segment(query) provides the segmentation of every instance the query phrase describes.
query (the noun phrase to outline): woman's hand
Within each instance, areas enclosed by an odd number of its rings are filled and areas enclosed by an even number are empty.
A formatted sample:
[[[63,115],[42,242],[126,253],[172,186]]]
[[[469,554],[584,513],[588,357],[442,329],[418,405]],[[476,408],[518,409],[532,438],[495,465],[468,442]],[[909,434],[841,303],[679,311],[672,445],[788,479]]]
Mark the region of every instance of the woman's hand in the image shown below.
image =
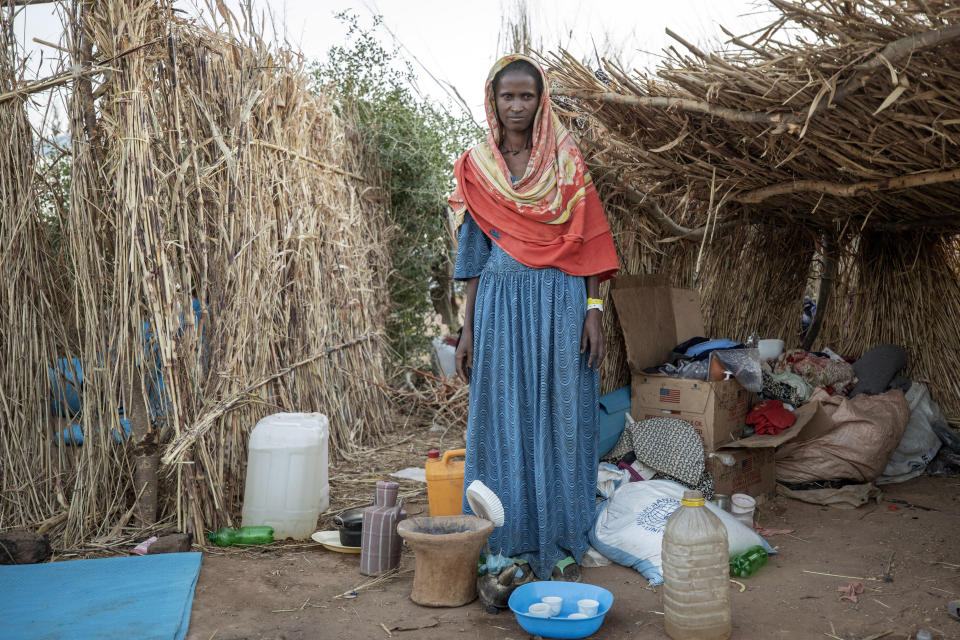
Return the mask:
[[[479,277],[474,277],[467,280],[465,314],[465,318],[460,337],[455,353],[455,362],[458,375],[465,382],[469,382],[473,360],[474,346],[473,339],[474,311],[479,283]]]
[[[589,355],[587,364],[588,368],[592,367],[598,369],[605,355],[605,341],[602,328],[602,312],[597,309],[592,309],[587,311],[583,326],[582,333],[580,353],[583,354],[589,349]]]
[[[464,330],[461,335],[460,339],[455,352],[455,359],[456,369],[459,376],[464,382],[469,382],[471,369],[473,360],[473,331]]]

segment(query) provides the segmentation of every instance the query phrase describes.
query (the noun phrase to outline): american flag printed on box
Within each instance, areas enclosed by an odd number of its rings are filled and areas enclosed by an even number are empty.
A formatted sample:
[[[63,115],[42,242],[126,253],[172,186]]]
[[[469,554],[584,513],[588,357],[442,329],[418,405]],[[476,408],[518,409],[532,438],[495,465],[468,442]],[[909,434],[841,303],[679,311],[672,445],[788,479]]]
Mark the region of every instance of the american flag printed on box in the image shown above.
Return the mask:
[[[661,403],[666,403],[679,404],[680,400],[680,393],[679,389],[660,388],[659,393],[659,398]]]
[[[741,473],[743,473],[751,471],[753,467],[752,464],[752,459],[753,458],[749,457],[742,460],[741,465]]]

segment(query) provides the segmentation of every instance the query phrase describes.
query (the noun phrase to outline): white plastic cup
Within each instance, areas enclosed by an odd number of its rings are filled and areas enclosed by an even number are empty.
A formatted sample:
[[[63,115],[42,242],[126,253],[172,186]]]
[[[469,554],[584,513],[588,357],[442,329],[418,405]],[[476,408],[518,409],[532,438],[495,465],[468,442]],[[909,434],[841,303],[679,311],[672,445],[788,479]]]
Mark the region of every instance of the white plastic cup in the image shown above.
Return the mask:
[[[550,607],[550,616],[553,617],[558,615],[562,607],[562,598],[558,596],[548,596],[542,598],[542,602]]]
[[[546,618],[550,617],[550,605],[542,602],[531,604],[528,610],[528,614],[534,616],[539,617]]]
[[[756,503],[754,498],[745,494],[738,493],[731,496],[731,514],[746,525],[752,528]]]
[[[588,617],[588,616],[582,613],[576,612],[572,613],[567,616],[568,619],[584,619]]]
[[[597,614],[599,606],[599,602],[592,599],[582,599],[577,601],[578,611],[586,617],[591,617]]]

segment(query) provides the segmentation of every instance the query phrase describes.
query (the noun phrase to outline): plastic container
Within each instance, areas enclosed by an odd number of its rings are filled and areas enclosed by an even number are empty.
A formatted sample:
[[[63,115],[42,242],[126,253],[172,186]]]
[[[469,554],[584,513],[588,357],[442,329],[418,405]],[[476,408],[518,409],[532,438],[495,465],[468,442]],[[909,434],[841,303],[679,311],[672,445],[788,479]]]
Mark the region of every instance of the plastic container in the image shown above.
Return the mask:
[[[765,565],[768,558],[768,552],[761,546],[757,545],[750,548],[740,554],[735,556],[730,559],[730,574],[735,576],[747,578],[757,572],[761,567]]]
[[[213,543],[221,547],[241,545],[249,545],[266,544],[274,541],[274,531],[272,527],[266,526],[246,526],[239,529],[235,529],[228,527],[224,527],[214,532],[208,533],[208,539]]]
[[[784,349],[784,341],[779,339],[763,339],[759,341],[757,346],[761,360],[772,360],[780,356]]]
[[[456,347],[450,344],[438,337],[433,337],[432,343],[440,370],[444,377],[448,378],[453,378],[457,375],[456,368],[455,357]]]
[[[670,516],[665,527],[661,553],[664,584],[663,595],[664,618],[666,634],[674,640],[726,640],[732,631],[728,576],[729,568],[727,531],[721,520],[704,506],[705,502],[700,491],[685,491],[681,507]]]
[[[567,639],[584,638],[593,634],[600,628],[606,614],[612,607],[614,599],[612,592],[598,586],[582,583],[551,581],[538,581],[519,586],[510,595],[508,605],[515,615],[519,625],[530,634],[547,638],[563,638]],[[549,618],[541,618],[528,614],[529,606],[548,596],[560,596],[563,600],[559,615]],[[577,613],[577,602],[584,599],[596,600],[599,604],[597,615],[581,618],[569,618],[571,614]]]
[[[461,515],[463,503],[463,486],[465,463],[464,459],[454,460],[454,458],[462,458],[467,454],[465,449],[445,451],[441,456],[438,450],[431,450],[428,454],[425,469],[428,495],[429,513],[431,517]]]
[[[754,515],[756,502],[754,498],[746,494],[737,493],[731,496],[731,505],[730,512],[739,520],[749,527],[753,528]]]
[[[278,413],[264,418],[258,422],[250,435],[247,473],[242,513],[242,525],[264,525],[273,527],[275,539],[308,539],[316,529],[319,514],[329,507],[328,460],[328,446],[329,428],[327,416],[319,413]]]

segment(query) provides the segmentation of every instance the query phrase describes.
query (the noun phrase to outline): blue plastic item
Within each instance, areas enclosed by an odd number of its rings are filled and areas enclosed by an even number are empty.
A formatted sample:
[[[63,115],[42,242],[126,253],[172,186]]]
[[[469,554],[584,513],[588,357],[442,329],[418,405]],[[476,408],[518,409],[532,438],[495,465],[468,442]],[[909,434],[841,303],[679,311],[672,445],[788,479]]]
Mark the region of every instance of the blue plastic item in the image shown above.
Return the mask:
[[[589,637],[599,629],[606,614],[612,606],[614,598],[611,592],[601,587],[588,584],[557,581],[539,581],[517,587],[510,596],[508,603],[521,627],[529,633],[547,638],[573,639]],[[530,605],[540,601],[545,596],[558,596],[563,598],[562,608],[558,616],[551,618],[542,618],[527,614]],[[567,619],[568,614],[578,612],[577,601],[581,599],[592,599],[599,602],[598,613],[591,617],[580,619]]]
[[[23,565],[0,566],[0,617],[3,640],[34,640],[38,638],[69,638],[98,639],[181,640],[187,636],[195,587],[201,567],[202,553],[170,553],[152,555],[79,560]]]
[[[62,432],[58,433],[53,437],[55,441],[68,445],[82,445],[84,440],[83,425],[77,424],[69,424]],[[130,436],[131,428],[129,419],[121,418],[120,421],[123,434],[122,437],[119,431],[114,430],[113,435],[114,442],[118,443]]]
[[[686,357],[691,358],[695,357],[706,351],[720,349],[726,349],[738,346],[741,343],[725,338],[714,339],[699,343],[689,348],[684,354]]]
[[[625,425],[625,415],[630,409],[631,400],[630,395],[632,388],[628,385],[599,397],[600,410],[599,415],[597,450],[598,450],[598,458],[602,458],[610,452],[619,440]]]
[[[78,413],[81,408],[80,394],[83,381],[83,369],[81,361],[77,358],[59,358],[54,367],[48,367],[48,372],[51,389],[51,407],[57,415],[69,416]],[[64,382],[63,387],[59,384],[60,379]]]

